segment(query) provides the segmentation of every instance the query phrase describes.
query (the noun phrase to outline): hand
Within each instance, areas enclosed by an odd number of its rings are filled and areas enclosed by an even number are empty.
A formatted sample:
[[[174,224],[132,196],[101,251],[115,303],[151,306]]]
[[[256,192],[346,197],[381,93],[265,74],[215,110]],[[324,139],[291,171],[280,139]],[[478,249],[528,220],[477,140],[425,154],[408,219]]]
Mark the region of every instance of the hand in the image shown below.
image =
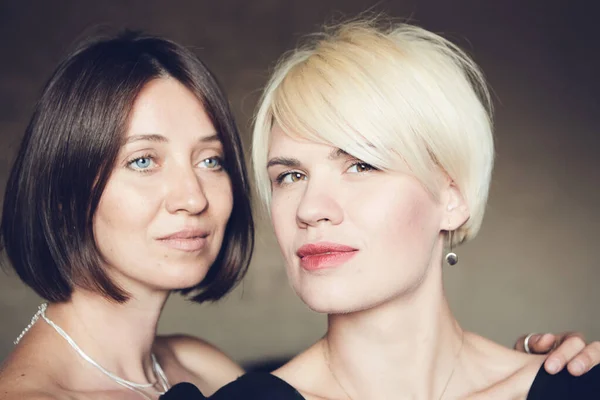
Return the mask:
[[[596,341],[586,345],[585,338],[581,333],[575,332],[567,332],[556,335],[548,333],[544,334],[535,334],[530,337],[528,344],[531,353],[536,354],[544,354],[549,353],[548,357],[544,363],[545,370],[551,374],[555,374],[561,370],[567,365],[568,371],[575,376],[579,376],[584,374],[600,362],[600,342]],[[517,339],[514,348],[525,353],[524,345],[524,341],[527,335],[523,335]]]

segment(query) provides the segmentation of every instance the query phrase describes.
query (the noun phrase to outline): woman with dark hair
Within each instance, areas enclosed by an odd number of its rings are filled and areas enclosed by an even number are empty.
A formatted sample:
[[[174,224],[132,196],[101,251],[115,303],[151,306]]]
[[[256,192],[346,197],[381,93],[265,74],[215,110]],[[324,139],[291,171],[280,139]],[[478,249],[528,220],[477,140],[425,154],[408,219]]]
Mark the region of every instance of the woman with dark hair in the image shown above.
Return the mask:
[[[191,381],[209,394],[241,374],[242,369],[217,349],[199,339],[184,336],[156,337],[156,326],[170,291],[179,291],[195,302],[214,301],[228,293],[246,272],[253,247],[253,229],[247,177],[240,140],[228,103],[212,73],[190,52],[169,40],[128,32],[118,36],[86,43],[60,64],[43,91],[25,135],[5,190],[1,230],[4,249],[18,276],[46,301],[17,340],[18,344],[4,364],[0,379],[1,398],[84,398],[100,396],[155,399],[175,382]]]

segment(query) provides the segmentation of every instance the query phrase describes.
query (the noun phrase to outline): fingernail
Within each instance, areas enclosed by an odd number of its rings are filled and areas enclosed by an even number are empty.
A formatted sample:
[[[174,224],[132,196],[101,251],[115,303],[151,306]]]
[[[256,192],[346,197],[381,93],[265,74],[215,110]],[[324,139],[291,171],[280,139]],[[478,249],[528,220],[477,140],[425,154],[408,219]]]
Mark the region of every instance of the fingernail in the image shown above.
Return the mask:
[[[546,370],[552,374],[554,374],[558,372],[560,367],[560,364],[558,360],[554,359],[548,359],[546,363]]]
[[[529,343],[536,343],[545,335],[538,334],[536,334],[530,337]]]
[[[575,373],[576,374],[581,374],[584,372],[584,368],[585,368],[582,362],[578,360],[576,360],[571,363],[571,371]]]

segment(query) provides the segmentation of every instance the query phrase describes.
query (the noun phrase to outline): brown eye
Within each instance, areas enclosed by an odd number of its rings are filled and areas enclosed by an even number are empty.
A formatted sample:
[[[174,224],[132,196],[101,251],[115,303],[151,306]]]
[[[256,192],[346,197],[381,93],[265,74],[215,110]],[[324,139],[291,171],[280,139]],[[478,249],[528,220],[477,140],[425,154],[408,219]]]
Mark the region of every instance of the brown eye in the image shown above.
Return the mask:
[[[359,172],[363,172],[368,170],[370,169],[368,164],[361,163],[357,165],[357,169]]]
[[[292,182],[297,182],[303,179],[303,175],[300,173],[295,172],[290,174],[290,178]]]
[[[287,172],[278,176],[276,182],[281,185],[284,185],[298,182],[307,178],[305,176],[303,173],[299,172]]]
[[[360,173],[367,172],[373,170],[375,170],[375,168],[369,164],[362,162],[357,162],[353,164],[348,168],[347,172],[354,173]]]

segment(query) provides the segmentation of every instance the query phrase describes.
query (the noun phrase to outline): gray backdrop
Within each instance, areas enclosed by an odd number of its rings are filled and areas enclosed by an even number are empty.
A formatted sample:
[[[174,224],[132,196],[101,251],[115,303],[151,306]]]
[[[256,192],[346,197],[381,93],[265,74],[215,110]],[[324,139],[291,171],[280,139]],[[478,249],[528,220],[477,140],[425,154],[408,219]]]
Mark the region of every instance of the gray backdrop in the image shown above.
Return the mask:
[[[447,290],[453,307],[462,325],[507,345],[523,332],[574,329],[582,331],[591,338],[600,339],[600,323],[597,309],[600,293],[596,288],[600,276],[598,256],[599,186],[598,84],[597,79],[599,46],[592,1],[562,1],[401,0],[378,2],[373,8],[398,17],[408,17],[430,30],[447,34],[469,50],[486,73],[494,91],[497,114],[497,160],[487,215],[479,238],[459,249],[461,264],[446,271]],[[16,148],[46,78],[75,41],[100,26],[140,28],[169,37],[191,47],[210,66],[223,83],[242,130],[246,146],[249,142],[250,120],[260,90],[274,61],[297,42],[299,35],[312,31],[324,22],[345,15],[351,16],[374,5],[370,1],[282,0],[206,0],[50,1],[0,0],[0,186],[3,190]],[[301,350],[324,333],[324,318],[307,310],[290,290],[268,222],[260,215],[256,254],[245,283],[221,303],[201,306],[186,303],[176,296],[170,300],[160,326],[160,332],[186,332],[207,338],[241,362],[289,355]],[[0,275],[0,361],[12,349],[12,341],[28,322],[40,300],[10,273]]]

